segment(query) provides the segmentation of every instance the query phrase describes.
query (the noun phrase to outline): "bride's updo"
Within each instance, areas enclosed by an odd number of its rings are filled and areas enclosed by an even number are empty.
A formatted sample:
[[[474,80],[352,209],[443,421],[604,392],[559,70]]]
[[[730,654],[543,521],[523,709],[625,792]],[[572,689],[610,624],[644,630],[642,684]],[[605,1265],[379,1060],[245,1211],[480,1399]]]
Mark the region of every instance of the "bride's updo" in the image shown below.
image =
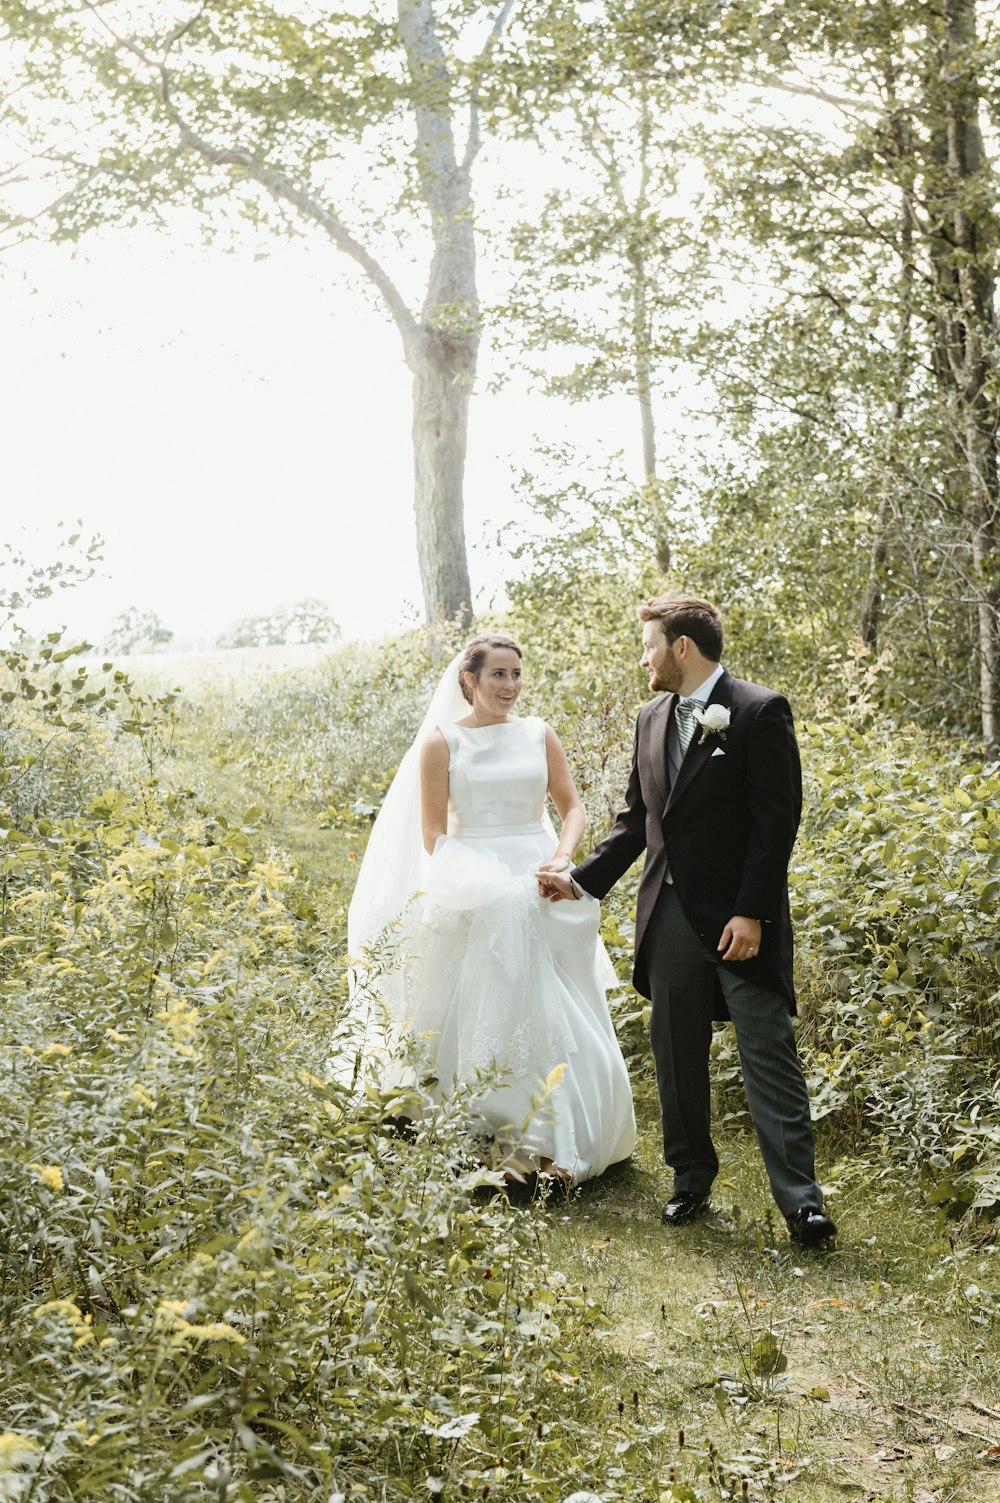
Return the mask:
[[[514,651],[519,659],[523,659],[522,650],[516,642],[509,638],[497,635],[483,635],[471,640],[464,649],[458,672],[459,683],[464,699],[471,705],[472,695],[465,682],[465,675],[468,674],[477,681],[489,651],[493,649],[504,649]]]

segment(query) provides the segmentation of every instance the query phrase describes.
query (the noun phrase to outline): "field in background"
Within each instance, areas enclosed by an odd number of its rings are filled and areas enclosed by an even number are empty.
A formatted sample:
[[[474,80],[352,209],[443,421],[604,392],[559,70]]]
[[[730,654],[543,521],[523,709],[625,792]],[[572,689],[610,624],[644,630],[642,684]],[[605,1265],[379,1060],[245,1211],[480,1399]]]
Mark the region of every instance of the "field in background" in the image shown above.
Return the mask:
[[[329,657],[336,649],[328,645],[310,644],[292,644],[280,646],[253,648],[210,649],[195,652],[131,654],[114,658],[117,667],[128,673],[141,683],[163,689],[176,685],[185,690],[198,690],[211,685],[222,687],[246,687],[254,682],[285,671],[313,667]],[[109,658],[91,655],[83,660],[92,671]]]

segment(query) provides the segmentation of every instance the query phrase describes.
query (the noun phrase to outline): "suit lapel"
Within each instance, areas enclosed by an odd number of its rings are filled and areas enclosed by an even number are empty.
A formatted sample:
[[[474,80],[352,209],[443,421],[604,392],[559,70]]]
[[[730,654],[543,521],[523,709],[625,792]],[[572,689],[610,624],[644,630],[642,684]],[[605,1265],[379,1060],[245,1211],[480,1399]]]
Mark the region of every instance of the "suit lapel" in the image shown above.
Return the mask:
[[[650,740],[647,745],[650,758],[650,768],[657,792],[660,796],[660,807],[665,807],[671,791],[671,768],[666,757],[666,735],[674,706],[675,694],[663,694],[654,703],[650,716]]]
[[[694,732],[678,773],[676,781],[670,789],[667,805],[668,809],[687,790],[694,778],[720,744],[718,736],[710,736],[702,740],[701,726],[696,723]],[[707,701],[708,705],[719,703],[727,706],[735,713],[731,700],[733,679],[727,669],[715,683]]]
[[[664,807],[668,801],[670,786],[670,776],[667,752],[667,736],[671,717],[677,696],[673,694],[666,694],[659,699],[653,709],[650,728],[650,760],[654,779]]]

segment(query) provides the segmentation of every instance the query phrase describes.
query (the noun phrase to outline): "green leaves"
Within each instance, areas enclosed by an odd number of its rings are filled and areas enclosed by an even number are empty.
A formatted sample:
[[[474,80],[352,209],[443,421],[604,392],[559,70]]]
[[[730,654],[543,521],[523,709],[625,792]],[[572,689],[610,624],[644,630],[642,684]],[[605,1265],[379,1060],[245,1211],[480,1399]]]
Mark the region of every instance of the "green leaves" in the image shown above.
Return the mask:
[[[889,1160],[909,1165],[933,1203],[963,1209],[978,1199],[979,1208],[994,1216],[1000,1207],[976,1190],[994,1158],[997,1123],[995,1081],[1000,1032],[988,1000],[1000,987],[1000,947],[996,932],[997,899],[1000,894],[1000,784],[992,771],[983,771],[915,730],[881,722],[865,711],[860,738],[851,723],[832,719],[803,728],[806,799],[804,828],[791,865],[799,982],[815,1114],[846,1141],[875,1140]]]

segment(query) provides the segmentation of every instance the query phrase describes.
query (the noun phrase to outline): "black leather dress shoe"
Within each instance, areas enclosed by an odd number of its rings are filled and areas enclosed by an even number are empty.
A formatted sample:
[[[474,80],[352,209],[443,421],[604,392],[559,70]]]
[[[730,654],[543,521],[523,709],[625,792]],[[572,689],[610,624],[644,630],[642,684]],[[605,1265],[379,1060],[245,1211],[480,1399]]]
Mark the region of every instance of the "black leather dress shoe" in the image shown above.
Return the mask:
[[[786,1219],[791,1239],[805,1246],[815,1246],[836,1236],[837,1229],[835,1224],[823,1211],[812,1208],[802,1207]]]
[[[672,1197],[660,1215],[665,1224],[674,1225],[685,1224],[706,1212],[709,1208],[709,1195],[686,1191],[678,1191]]]

